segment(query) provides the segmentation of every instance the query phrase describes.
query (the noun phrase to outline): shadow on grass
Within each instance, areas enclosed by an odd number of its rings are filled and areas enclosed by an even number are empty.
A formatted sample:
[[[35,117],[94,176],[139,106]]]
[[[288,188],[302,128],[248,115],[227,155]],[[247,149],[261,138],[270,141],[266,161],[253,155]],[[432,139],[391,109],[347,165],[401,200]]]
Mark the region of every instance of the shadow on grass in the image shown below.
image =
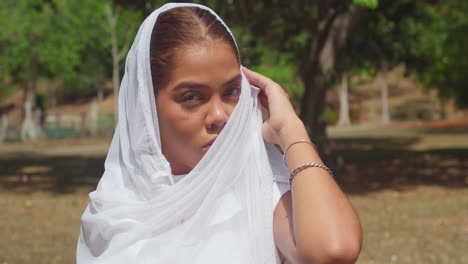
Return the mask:
[[[387,189],[402,190],[423,185],[434,185],[452,188],[468,188],[468,149],[444,149],[425,151],[415,151],[409,150],[409,146],[418,142],[420,137],[390,137],[384,138],[370,137],[366,138],[361,137],[357,138],[335,139],[330,141],[332,153],[329,160],[339,183],[348,194],[363,194]],[[77,191],[89,191],[94,190],[103,172],[105,156],[49,156],[19,152],[0,156],[0,188],[19,192],[48,191],[55,194],[70,193]]]
[[[90,191],[96,188],[98,182],[104,171],[104,165],[105,157],[67,156],[44,156],[35,154],[23,153],[14,153],[0,157],[0,188],[21,192],[44,191],[49,191],[56,194],[73,192],[80,188],[84,188]]]
[[[411,145],[418,142],[418,137],[413,138],[351,138],[331,140],[332,155],[331,159],[340,186],[349,194],[363,194],[387,189],[402,190],[424,185],[431,185],[452,188],[468,188],[468,149],[442,149],[422,151],[414,151],[407,148]]]

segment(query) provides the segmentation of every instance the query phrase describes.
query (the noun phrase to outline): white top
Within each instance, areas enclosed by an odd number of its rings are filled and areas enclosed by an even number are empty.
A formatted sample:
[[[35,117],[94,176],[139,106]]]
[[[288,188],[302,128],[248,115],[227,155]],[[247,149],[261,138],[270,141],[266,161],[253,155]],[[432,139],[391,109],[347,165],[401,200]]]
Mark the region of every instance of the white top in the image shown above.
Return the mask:
[[[273,209],[275,209],[278,203],[281,198],[286,192],[290,190],[290,186],[288,183],[276,181],[274,179],[273,183],[273,187],[272,185],[273,190],[272,195],[272,199]],[[187,175],[173,175],[174,183],[176,183],[182,179],[182,178]]]
[[[124,249],[115,256],[114,255],[114,260],[118,260],[126,262],[130,262],[134,261],[137,257],[139,252],[143,246],[148,240],[144,239]],[[273,181],[273,190],[272,197],[273,207],[274,209],[281,198],[286,192],[290,190],[289,183],[281,182],[277,181]],[[207,247],[208,249],[217,248],[217,250],[222,250],[215,245],[221,241],[224,243],[231,238],[226,234],[221,234],[223,235],[213,237],[210,241],[211,246]],[[201,258],[196,260],[196,264],[209,262],[210,256],[212,256],[214,252],[209,251],[205,250],[206,251],[200,253]],[[172,175],[174,180],[174,184],[180,181],[180,180],[187,175]],[[218,214],[210,221],[218,222],[220,218],[224,218],[223,214]],[[233,256],[229,263],[243,263],[242,260],[235,259],[236,256]],[[276,263],[280,263],[280,259],[276,258]],[[183,221],[179,223],[179,224],[183,224]],[[232,238],[233,242],[236,238]]]

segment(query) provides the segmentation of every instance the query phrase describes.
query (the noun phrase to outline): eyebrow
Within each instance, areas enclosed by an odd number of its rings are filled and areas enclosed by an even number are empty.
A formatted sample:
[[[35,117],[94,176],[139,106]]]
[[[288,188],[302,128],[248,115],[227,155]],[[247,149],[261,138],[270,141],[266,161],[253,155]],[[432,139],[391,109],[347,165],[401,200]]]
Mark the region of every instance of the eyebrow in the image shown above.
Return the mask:
[[[176,90],[184,88],[194,89],[207,87],[207,85],[201,84],[196,82],[192,82],[188,81],[189,82],[182,82],[178,84],[174,87],[174,90]],[[242,78],[243,77],[239,74],[227,81],[222,85],[223,87],[229,84],[240,81]]]

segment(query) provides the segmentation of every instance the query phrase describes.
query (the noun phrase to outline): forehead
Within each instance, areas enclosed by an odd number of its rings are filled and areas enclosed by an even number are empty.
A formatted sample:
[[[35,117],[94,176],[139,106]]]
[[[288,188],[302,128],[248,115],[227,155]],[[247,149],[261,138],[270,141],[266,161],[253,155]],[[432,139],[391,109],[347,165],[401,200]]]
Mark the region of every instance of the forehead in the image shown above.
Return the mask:
[[[240,66],[237,59],[237,54],[234,53],[231,46],[224,41],[220,40],[210,40],[200,44],[187,46],[177,52],[173,62],[175,64],[168,83],[168,87],[174,86],[178,83],[186,81],[199,82],[208,85],[218,85],[240,73]]]

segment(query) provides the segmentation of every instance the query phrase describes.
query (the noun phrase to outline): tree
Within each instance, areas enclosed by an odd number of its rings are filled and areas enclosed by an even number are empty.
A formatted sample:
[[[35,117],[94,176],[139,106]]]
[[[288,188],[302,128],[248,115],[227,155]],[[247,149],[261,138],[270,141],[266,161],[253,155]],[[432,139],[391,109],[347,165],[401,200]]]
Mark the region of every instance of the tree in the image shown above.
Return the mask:
[[[0,53],[2,57],[2,68],[3,74],[12,76],[17,80],[25,83],[25,97],[26,111],[31,111],[34,100],[37,80],[40,74],[51,75],[59,75],[65,78],[73,78],[76,74],[76,69],[81,63],[81,54],[88,43],[93,37],[96,20],[95,11],[97,7],[95,1],[90,0],[76,1],[63,1],[55,0],[51,1],[39,0],[20,0],[16,1],[0,1],[0,24],[2,28],[0,35]],[[30,120],[25,120],[24,127],[32,127]],[[25,129],[27,133],[32,135],[35,133],[30,129]],[[32,113],[25,113],[24,117],[30,117]]]
[[[387,81],[387,72],[393,67],[401,63],[411,64],[411,61],[420,61],[417,57],[411,54],[411,50],[417,48],[412,41],[409,30],[408,21],[422,21],[421,8],[429,4],[423,1],[395,0],[397,1],[383,1],[379,2],[379,6],[372,12],[368,13],[364,23],[359,26],[352,35],[349,40],[347,49],[341,52],[338,60],[340,65],[344,65],[347,71],[351,70],[358,73],[366,72],[366,75],[377,75],[380,81],[381,93],[381,122],[385,124],[391,121],[388,99],[389,95],[389,87]]]
[[[51,9],[43,5],[39,1],[32,1],[6,2],[0,3],[0,19],[2,27],[2,32],[0,38],[2,57],[2,66],[4,74],[8,72],[12,72],[16,73],[17,77],[26,81],[25,98],[25,117],[29,118],[31,115],[31,105],[33,101],[37,77],[39,68],[38,64],[41,63],[42,53],[41,55],[42,48],[41,44],[45,42],[47,27],[51,22],[50,17]],[[31,125],[31,121],[27,119],[23,123],[23,132],[35,135],[34,129]]]
[[[465,50],[468,45],[468,1],[447,0],[445,1],[433,1],[421,5],[419,9],[419,19],[410,18],[406,21],[406,25],[411,46],[410,52],[411,58],[409,62],[412,69],[416,72],[420,79],[427,87],[431,87],[437,89],[439,96],[443,102],[450,98],[455,98],[457,103],[461,107],[468,107],[468,80],[465,75],[468,71],[468,52]]]
[[[347,49],[340,56],[340,65],[351,56],[352,63],[348,63],[352,68],[369,67],[374,68],[379,75],[382,91],[382,122],[386,124],[390,119],[388,104],[388,85],[386,79],[386,72],[391,68],[400,63],[405,63],[407,71],[415,73],[426,87],[435,87],[438,91],[442,101],[455,97],[460,106],[468,106],[468,93],[466,87],[468,83],[464,76],[468,69],[468,56],[464,49],[468,42],[468,20],[465,14],[468,12],[468,2],[454,0],[444,1],[416,1],[398,0],[396,1],[382,1],[377,9],[373,12],[369,13],[365,23],[361,24],[350,38]]]

